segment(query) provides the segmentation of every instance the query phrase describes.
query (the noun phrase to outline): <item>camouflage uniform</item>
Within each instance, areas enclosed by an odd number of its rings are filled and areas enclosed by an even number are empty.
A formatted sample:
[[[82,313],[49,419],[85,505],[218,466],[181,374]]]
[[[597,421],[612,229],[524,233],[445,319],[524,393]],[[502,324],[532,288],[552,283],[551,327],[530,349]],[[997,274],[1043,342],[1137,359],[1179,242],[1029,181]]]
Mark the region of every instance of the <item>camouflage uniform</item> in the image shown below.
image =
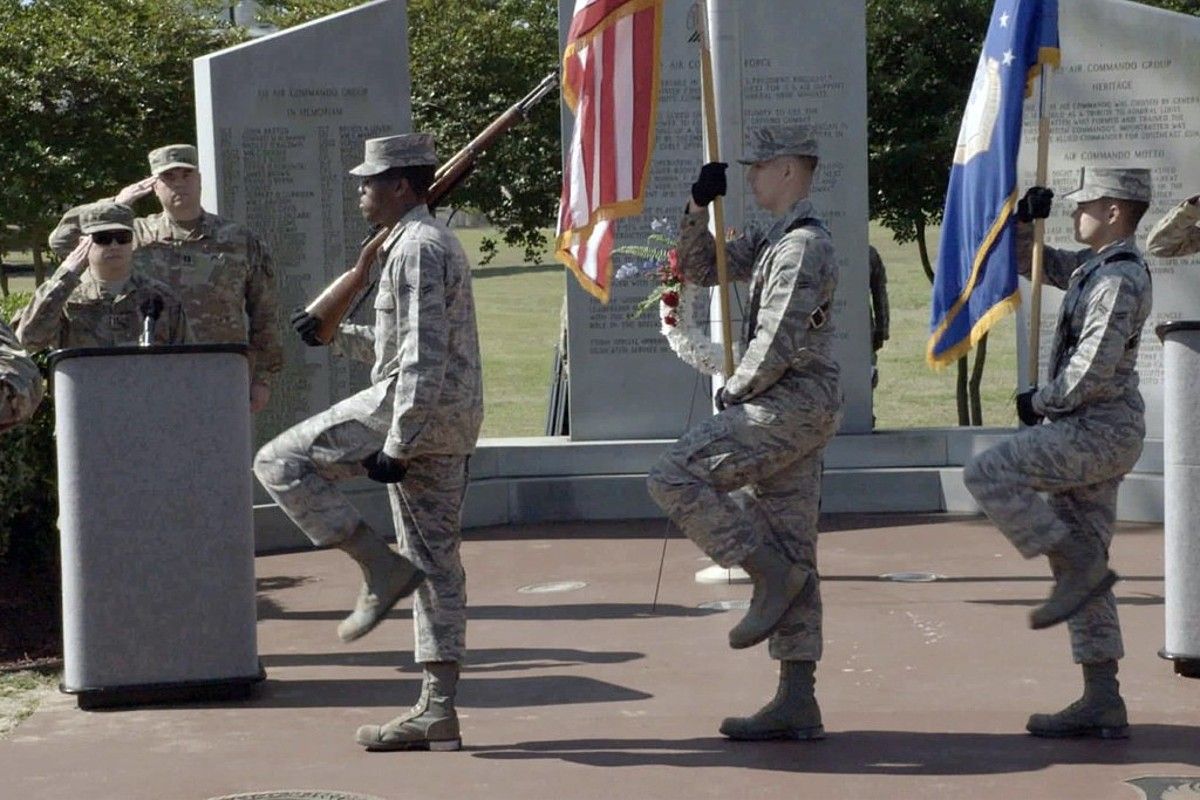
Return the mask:
[[[0,320],[0,433],[28,420],[33,415],[43,396],[43,383],[39,370],[21,348],[14,333]]]
[[[165,284],[135,272],[131,273],[125,287],[115,296],[106,291],[89,269],[80,276],[61,266],[50,279],[38,287],[33,298],[23,311],[18,322],[17,335],[24,347],[31,351],[53,348],[84,347],[107,347],[138,344],[143,328],[142,305],[156,297],[162,298],[163,307],[154,332],[154,344],[183,344],[191,340],[187,319],[180,301]]]
[[[1200,205],[1185,200],[1175,207],[1150,230],[1147,241],[1147,251],[1152,255],[1162,257],[1181,257],[1200,252],[1200,230],[1197,226],[1200,221]]]
[[[247,227],[204,211],[191,231],[175,222],[168,213],[162,212],[134,220],[135,269],[170,286],[183,302],[196,343],[234,342],[248,343],[252,380],[269,385],[271,377],[282,369],[283,357],[279,336],[278,289],[271,255],[262,240]],[[79,216],[84,205],[69,210],[49,237],[50,247],[63,259],[80,241]],[[173,167],[197,168],[196,149],[189,145],[170,145],[150,153],[151,168],[156,174]]]
[[[832,240],[807,199],[802,199],[765,231],[753,230],[727,245],[731,280],[751,280],[752,303],[744,326],[745,354],[725,386],[728,408],[689,430],[656,464],[647,479],[652,496],[671,518],[700,548],[722,566],[735,566],[764,542],[790,562],[804,566],[811,574],[806,593],[794,604],[768,645],[772,659],[817,661],[822,653],[821,606],[816,563],[816,540],[823,449],[838,428],[841,402],[837,365],[832,355],[833,327],[828,315],[838,277]],[[707,228],[708,210],[685,215],[677,248],[680,266],[689,281],[705,285],[716,284],[714,242]]]
[[[878,381],[877,354],[889,337],[890,316],[887,289],[887,278],[884,264],[875,246],[869,246],[869,261],[870,319],[872,346],[871,363],[872,388],[876,387]]]
[[[317,545],[337,545],[365,523],[334,482],[366,474],[360,461],[381,449],[409,466],[402,484],[388,485],[400,552],[428,575],[414,598],[415,658],[417,662],[462,661],[465,651],[465,574],[459,557],[461,506],[467,483],[466,459],[474,449],[482,421],[482,382],[473,297],[467,259],[456,237],[421,204],[403,217],[384,244],[374,327],[343,324],[338,339],[340,350],[373,363],[370,387],[280,434],[260,450],[255,459],[255,474],[283,510]]]
[[[1055,576],[1064,568],[1052,551],[1067,537],[1096,537],[1107,550],[1113,534],[1118,485],[1139,458],[1145,433],[1143,404],[1136,369],[1138,343],[1152,303],[1151,278],[1132,237],[1106,246],[1100,252],[1045,249],[1044,268],[1046,282],[1065,290],[1050,361],[1049,382],[1033,393],[1032,408],[1051,424],[1030,426],[973,459],[964,470],[964,482],[988,516],[1026,558],[1048,553]],[[1068,622],[1074,662],[1088,664],[1122,658],[1124,652],[1114,595],[1110,590],[1089,600]],[[1032,225],[1018,226],[1018,263],[1023,275],[1029,273]]]

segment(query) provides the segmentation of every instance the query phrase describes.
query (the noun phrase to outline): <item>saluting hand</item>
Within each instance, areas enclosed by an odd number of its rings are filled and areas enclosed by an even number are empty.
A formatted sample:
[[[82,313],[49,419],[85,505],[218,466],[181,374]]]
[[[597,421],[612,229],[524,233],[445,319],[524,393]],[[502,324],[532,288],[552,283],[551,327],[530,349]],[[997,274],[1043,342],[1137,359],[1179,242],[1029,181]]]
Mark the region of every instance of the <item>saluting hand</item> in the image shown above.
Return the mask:
[[[92,245],[92,242],[89,236],[83,235],[75,248],[62,262],[62,266],[78,276],[82,274],[88,267],[88,253]]]
[[[135,202],[152,193],[155,185],[158,180],[157,176],[150,176],[125,187],[118,193],[114,199],[116,203],[132,206]]]

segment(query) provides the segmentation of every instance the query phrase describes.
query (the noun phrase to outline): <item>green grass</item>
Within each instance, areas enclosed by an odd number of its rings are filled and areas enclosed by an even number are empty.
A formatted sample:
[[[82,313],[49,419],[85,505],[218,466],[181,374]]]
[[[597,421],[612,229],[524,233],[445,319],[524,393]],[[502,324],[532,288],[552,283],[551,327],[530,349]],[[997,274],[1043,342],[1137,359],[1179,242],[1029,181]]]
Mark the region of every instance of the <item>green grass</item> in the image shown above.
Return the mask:
[[[510,437],[540,435],[544,434],[554,349],[559,336],[565,286],[562,266],[553,263],[527,266],[521,264],[522,254],[518,249],[502,247],[490,264],[473,268],[473,281],[483,362],[485,416],[481,435],[487,437]],[[494,232],[483,229],[456,230],[474,266],[479,264],[478,245],[484,236]]]
[[[5,738],[26,718],[34,711],[44,696],[50,693],[57,684],[60,677],[58,673],[33,670],[24,670],[6,674],[0,673],[0,741]]]
[[[925,364],[925,349],[928,338],[931,287],[921,267],[916,243],[896,244],[888,230],[872,224],[869,238],[879,251],[887,269],[890,312],[890,338],[879,354],[880,379],[874,398],[877,428],[885,429],[952,426],[957,424],[955,393],[956,368],[952,366],[936,372]],[[998,322],[990,334],[981,392],[984,425],[1016,425],[1013,400],[1017,376],[1015,317],[1011,316]],[[936,261],[939,230],[935,228],[927,232],[931,260]]]
[[[524,265],[521,250],[501,245],[491,264],[478,267],[480,240],[496,233],[490,229],[456,229],[472,262],[483,361],[485,392],[485,419],[482,435],[491,437],[541,435],[544,430],[553,352],[559,332],[565,284],[563,269],[558,264]],[[930,286],[922,270],[916,244],[896,244],[887,230],[872,224],[869,236],[880,252],[887,269],[892,334],[879,356],[880,381],[874,399],[878,429],[956,426],[955,367],[934,371],[926,367],[924,355],[928,334]],[[1015,425],[1012,398],[1016,381],[1016,335],[1014,317],[1000,321],[991,333],[982,389],[985,425]],[[31,276],[11,276],[10,288],[15,291],[33,289]],[[932,259],[937,257],[938,229],[928,231]]]

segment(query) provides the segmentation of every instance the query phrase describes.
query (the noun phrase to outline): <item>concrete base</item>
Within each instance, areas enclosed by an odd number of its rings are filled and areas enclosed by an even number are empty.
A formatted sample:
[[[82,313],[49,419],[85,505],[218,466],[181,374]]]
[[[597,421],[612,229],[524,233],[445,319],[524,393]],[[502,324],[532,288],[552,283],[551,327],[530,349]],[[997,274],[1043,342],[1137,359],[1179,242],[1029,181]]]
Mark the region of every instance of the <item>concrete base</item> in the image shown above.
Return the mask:
[[[646,474],[671,441],[573,442],[566,437],[482,439],[471,464],[472,479],[464,510],[464,527],[568,521],[663,518],[644,486]],[[970,458],[1011,434],[1011,428],[945,428],[890,431],[836,437],[826,452],[822,507],[825,513],[978,513],[979,509],[962,482],[962,467]],[[1150,440],[1133,472],[1121,486],[1117,517],[1130,522],[1161,522],[1163,518],[1162,440]],[[255,514],[257,550],[261,553],[309,546],[309,542],[260,489]],[[346,484],[345,489],[370,522],[380,530],[393,530],[386,492],[378,485],[364,479]]]

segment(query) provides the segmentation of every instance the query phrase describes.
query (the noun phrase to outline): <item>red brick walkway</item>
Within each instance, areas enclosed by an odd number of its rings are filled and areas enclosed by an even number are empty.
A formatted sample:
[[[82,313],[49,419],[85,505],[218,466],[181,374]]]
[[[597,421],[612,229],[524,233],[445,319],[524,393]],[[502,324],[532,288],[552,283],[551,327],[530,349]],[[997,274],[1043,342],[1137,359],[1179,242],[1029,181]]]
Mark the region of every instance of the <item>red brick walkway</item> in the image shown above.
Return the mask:
[[[285,789],[325,789],[370,794],[391,800],[454,798],[842,798],[1139,798],[1128,780],[1148,776],[1200,776],[1200,682],[1176,677],[1155,652],[1162,644],[1162,533],[1157,527],[1124,527],[1113,545],[1114,564],[1127,578],[1117,586],[1128,652],[1120,673],[1134,728],[1132,740],[1115,742],[1034,740],[1022,732],[1029,712],[1056,709],[1078,695],[1078,670],[1070,662],[1065,629],[1033,633],[1024,624],[1025,613],[1050,588],[1045,563],[1023,561],[985,521],[944,517],[832,518],[820,544],[826,614],[826,656],[818,671],[818,691],[830,737],[821,743],[738,744],[719,738],[715,727],[727,713],[752,711],[772,693],[775,675],[762,647],[744,653],[727,649],[724,635],[737,614],[703,610],[701,603],[747,598],[747,586],[698,586],[699,553],[686,540],[670,539],[658,609],[650,610],[662,544],[663,522],[597,523],[473,531],[463,549],[470,580],[472,660],[460,691],[466,749],[458,753],[366,754],[351,739],[357,724],[387,720],[414,699],[418,686],[406,611],[351,647],[338,644],[333,628],[355,592],[356,573],[337,551],[260,557],[260,650],[269,678],[254,701],[238,704],[82,713],[67,696],[53,696],[0,747],[0,797],[24,800],[78,798],[125,800],[199,800],[228,793]],[[876,575],[923,570],[947,577],[935,583],[884,583]],[[581,581],[586,587],[563,593],[522,593],[518,588],[553,581]]]

